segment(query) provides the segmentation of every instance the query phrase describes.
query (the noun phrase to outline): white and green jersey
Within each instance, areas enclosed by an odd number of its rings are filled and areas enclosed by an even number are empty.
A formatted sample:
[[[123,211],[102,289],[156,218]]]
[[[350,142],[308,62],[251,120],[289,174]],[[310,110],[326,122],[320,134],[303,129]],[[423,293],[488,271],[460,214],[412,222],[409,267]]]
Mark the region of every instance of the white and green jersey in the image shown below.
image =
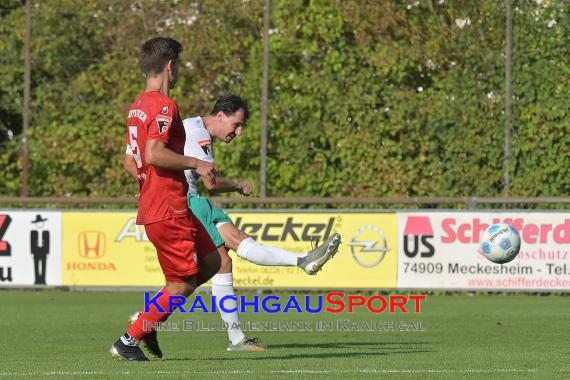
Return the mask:
[[[205,126],[202,118],[198,116],[198,117],[183,119],[183,123],[186,134],[184,153],[185,156],[193,157],[204,161],[213,162],[214,160],[214,155],[212,150],[211,137]],[[193,195],[198,195],[198,183],[199,175],[193,170],[185,170],[185,174],[189,187],[188,194]]]

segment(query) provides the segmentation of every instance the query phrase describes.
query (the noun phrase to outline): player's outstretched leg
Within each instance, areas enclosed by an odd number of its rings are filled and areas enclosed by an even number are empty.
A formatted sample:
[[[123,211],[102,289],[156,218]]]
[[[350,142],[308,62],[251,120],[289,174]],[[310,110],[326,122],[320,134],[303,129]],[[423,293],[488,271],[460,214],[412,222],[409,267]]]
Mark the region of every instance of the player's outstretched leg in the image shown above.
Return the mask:
[[[326,239],[324,243],[307,254],[301,255],[276,247],[269,246],[259,243],[239,229],[232,223],[226,223],[218,227],[219,231],[223,238],[227,247],[234,250],[239,257],[258,265],[267,266],[297,266],[302,269],[308,274],[313,275],[322,269],[323,265],[335,255],[338,249],[342,237],[337,233]]]
[[[156,358],[160,359],[164,356],[160,348],[157,337],[157,331],[153,331],[143,337],[142,341],[147,350]],[[138,319],[142,312],[135,312],[129,316],[128,321],[129,325],[131,325]]]
[[[322,269],[323,265],[335,255],[341,242],[341,234],[335,233],[326,240],[319,246],[314,249],[305,256],[298,259],[297,266],[303,269],[308,275],[314,275]]]

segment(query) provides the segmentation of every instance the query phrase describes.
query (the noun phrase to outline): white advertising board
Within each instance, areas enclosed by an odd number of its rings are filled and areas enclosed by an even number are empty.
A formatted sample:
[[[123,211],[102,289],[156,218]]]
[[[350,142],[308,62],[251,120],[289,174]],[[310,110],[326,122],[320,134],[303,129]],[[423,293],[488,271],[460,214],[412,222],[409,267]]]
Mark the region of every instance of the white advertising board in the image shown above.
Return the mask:
[[[62,232],[61,227],[61,212],[50,212],[37,210],[29,211],[12,211],[0,210],[0,286],[44,285],[55,286],[61,285],[62,276],[61,251]]]
[[[413,212],[398,213],[399,248],[398,273],[398,288],[518,290],[570,290],[570,213],[558,212],[517,212],[513,211],[497,212],[441,212],[419,211]],[[479,239],[488,226],[498,222],[504,222],[512,225],[520,232],[522,245],[519,255],[510,263],[501,265],[490,262],[483,255],[478,253]]]

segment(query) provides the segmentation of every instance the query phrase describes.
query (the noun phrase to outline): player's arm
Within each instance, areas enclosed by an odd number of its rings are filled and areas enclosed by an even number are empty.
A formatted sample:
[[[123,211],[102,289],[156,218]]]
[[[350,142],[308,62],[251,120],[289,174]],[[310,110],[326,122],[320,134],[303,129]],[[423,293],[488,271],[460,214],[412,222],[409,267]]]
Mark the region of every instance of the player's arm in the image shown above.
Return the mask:
[[[197,159],[213,163],[214,162],[214,158],[211,146],[211,137],[205,129],[188,127],[190,128],[186,132],[186,140],[185,144],[184,155],[188,157],[193,157]],[[225,178],[219,173],[214,184],[210,183],[207,178],[202,176],[202,180],[206,188],[210,191],[215,193],[234,192],[238,192],[246,196],[251,194],[252,186],[246,183],[239,183],[233,182]],[[183,123],[192,123],[191,119],[186,119]]]
[[[210,189],[215,183],[219,174],[213,162],[209,162],[178,154],[167,148],[165,143],[159,140],[153,139],[147,141],[146,146],[146,162],[150,165],[163,169],[172,170],[177,170],[181,171],[190,169],[196,171],[204,180],[205,185],[207,189]]]
[[[231,181],[220,175],[220,176],[216,177],[216,181],[214,185],[208,188],[206,182],[202,176],[204,184],[210,191],[215,193],[234,192],[238,192],[243,195],[248,196],[251,194],[253,188],[251,184],[247,183],[236,183]]]
[[[138,180],[138,176],[135,158],[134,159],[134,155],[130,154],[125,154],[124,161],[124,168],[125,170],[133,179]]]
[[[127,143],[124,160],[124,168],[127,173],[134,179],[138,181],[138,174],[136,162],[136,159],[132,150],[131,146]]]

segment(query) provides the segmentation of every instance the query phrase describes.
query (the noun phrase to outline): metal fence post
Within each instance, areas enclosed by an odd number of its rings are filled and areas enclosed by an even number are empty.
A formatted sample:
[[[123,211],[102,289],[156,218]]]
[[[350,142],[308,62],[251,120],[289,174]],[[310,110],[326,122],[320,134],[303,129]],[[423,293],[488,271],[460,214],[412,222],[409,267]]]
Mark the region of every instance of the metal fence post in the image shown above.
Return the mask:
[[[32,0],[26,0],[25,5],[26,20],[25,25],[24,56],[24,94],[22,114],[22,119],[23,123],[22,128],[22,135],[21,139],[22,143],[22,164],[21,181],[20,196],[28,196],[29,157],[28,136],[30,105],[31,70],[30,43],[31,45],[31,4]]]
[[[512,72],[512,47],[513,19],[512,0],[506,0],[506,51],[505,74],[505,118],[504,141],[504,192],[505,196],[509,196],[511,192],[510,161],[511,160],[512,132]]]
[[[269,35],[270,13],[270,0],[265,0],[264,11],[263,50],[263,67],[262,90],[261,124],[260,149],[260,190],[259,197],[266,197],[267,160],[267,139],[268,117],[268,83],[269,61]]]

